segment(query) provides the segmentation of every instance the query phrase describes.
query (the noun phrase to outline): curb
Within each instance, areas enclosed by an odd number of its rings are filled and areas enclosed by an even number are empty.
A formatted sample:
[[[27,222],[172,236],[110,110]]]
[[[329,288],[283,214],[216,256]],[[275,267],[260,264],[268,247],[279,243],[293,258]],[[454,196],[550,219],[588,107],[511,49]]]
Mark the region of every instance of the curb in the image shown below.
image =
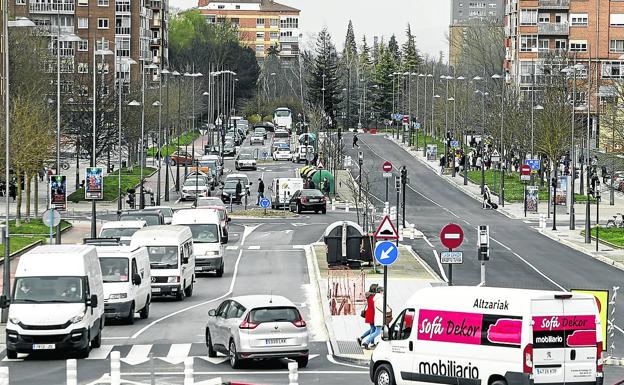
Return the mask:
[[[9,258],[11,261],[15,258],[20,256],[24,253],[42,244],[44,240],[39,240],[30,245],[24,247],[10,254]],[[0,260],[0,266],[4,265],[4,258],[3,258],[1,259]]]

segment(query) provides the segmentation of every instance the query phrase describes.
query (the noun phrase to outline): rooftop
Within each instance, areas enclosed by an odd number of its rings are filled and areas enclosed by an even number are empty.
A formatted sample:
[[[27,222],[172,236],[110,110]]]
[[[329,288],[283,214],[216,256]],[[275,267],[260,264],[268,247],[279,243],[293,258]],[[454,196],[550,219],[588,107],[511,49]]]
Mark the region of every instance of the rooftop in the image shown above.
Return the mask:
[[[273,0],[218,0],[214,1],[208,0],[206,4],[214,3],[245,4],[260,4],[260,11],[271,11],[294,12],[300,12],[299,9],[278,3]]]

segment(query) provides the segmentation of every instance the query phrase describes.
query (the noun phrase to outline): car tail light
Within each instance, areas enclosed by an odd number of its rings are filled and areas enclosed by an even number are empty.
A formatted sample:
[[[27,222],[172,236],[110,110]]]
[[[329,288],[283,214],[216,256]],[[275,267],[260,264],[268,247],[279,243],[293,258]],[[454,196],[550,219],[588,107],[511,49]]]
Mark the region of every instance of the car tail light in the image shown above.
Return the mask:
[[[250,322],[249,319],[249,314],[239,326],[239,329],[253,330],[254,329],[259,325],[258,323]]]
[[[305,321],[300,317],[299,319],[292,322],[294,326],[301,328],[306,327],[307,325]]]
[[[599,341],[596,344],[596,370],[599,374],[603,372],[603,350],[602,343],[603,342]]]
[[[306,203],[308,201],[307,197],[302,196],[301,198],[301,202],[304,203]]]
[[[533,345],[531,344],[527,344],[524,349],[523,354],[523,373],[528,374],[532,374],[533,370]]]

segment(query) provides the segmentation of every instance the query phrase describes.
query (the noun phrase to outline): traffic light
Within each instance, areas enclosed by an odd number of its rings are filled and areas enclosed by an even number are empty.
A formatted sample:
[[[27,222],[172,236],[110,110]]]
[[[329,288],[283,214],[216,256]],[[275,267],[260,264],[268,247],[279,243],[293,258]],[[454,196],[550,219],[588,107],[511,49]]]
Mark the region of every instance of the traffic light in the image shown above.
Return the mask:
[[[130,207],[131,209],[135,209],[136,204],[135,197],[136,192],[134,188],[129,188],[131,189],[127,189],[128,198],[126,201],[126,202]]]
[[[478,251],[477,256],[479,261],[489,261],[489,226],[484,225],[480,225],[478,231]]]
[[[407,182],[407,170],[406,166],[403,166],[401,169],[401,183],[405,185]]]

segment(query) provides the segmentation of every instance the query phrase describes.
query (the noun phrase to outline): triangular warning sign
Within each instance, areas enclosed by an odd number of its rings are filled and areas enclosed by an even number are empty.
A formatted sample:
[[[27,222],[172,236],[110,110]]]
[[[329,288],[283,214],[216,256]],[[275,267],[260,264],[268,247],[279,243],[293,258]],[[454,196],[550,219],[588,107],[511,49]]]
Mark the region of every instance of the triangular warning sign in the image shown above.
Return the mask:
[[[319,160],[317,167],[319,169],[323,169],[324,167],[323,163],[320,161]]]
[[[374,236],[376,239],[380,239],[395,240],[399,238],[398,233],[391,220],[387,214],[383,219],[381,223],[375,231]]]

